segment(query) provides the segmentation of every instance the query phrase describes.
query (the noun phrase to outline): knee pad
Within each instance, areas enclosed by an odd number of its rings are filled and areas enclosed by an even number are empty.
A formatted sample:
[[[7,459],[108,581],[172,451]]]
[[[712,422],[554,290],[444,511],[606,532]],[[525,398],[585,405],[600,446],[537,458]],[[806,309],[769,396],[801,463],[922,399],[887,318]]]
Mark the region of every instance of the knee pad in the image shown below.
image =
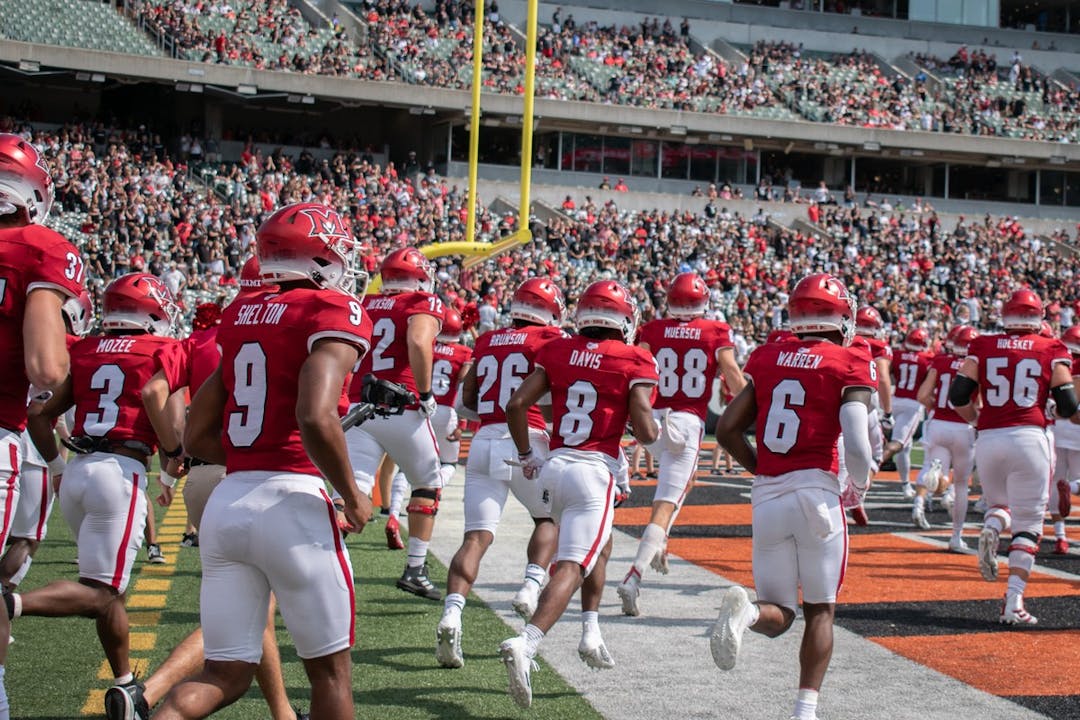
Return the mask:
[[[1016,533],[1013,536],[1008,549],[1011,558],[1012,553],[1017,551],[1026,553],[1034,557],[1038,551],[1040,536],[1033,533],[1024,531]]]
[[[433,516],[437,514],[441,496],[441,490],[430,488],[419,488],[413,490],[410,500],[419,498],[428,499],[433,501],[433,505],[423,505],[411,501],[406,508],[406,512],[415,512]]]
[[[989,509],[985,516],[984,523],[989,521],[992,518],[998,518],[998,520],[1002,526],[1002,531],[1008,530],[1011,526],[1011,517],[1008,507],[996,506]]]

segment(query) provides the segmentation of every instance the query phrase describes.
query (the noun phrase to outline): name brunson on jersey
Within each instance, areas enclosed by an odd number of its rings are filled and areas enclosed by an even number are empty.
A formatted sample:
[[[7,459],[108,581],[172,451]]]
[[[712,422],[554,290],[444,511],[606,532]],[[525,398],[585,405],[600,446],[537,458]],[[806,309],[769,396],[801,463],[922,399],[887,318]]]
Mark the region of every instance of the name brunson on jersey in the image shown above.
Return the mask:
[[[1035,343],[1031,340],[1015,338],[1016,337],[1002,337],[997,340],[997,349],[1010,349],[1031,350]]]
[[[517,345],[524,344],[528,337],[526,333],[507,333],[490,338],[489,347],[509,345]]]
[[[601,368],[602,356],[600,353],[572,350],[569,361],[571,365],[597,370]]]
[[[270,303],[265,305],[242,305],[239,309],[235,325],[274,325],[278,324],[288,307],[288,303]]]
[[[822,356],[810,353],[801,352],[780,352],[777,357],[776,365],[784,367],[811,369],[817,369],[823,360]]]
[[[675,339],[686,339],[701,340],[701,328],[682,326],[671,326],[664,329],[664,337]]]

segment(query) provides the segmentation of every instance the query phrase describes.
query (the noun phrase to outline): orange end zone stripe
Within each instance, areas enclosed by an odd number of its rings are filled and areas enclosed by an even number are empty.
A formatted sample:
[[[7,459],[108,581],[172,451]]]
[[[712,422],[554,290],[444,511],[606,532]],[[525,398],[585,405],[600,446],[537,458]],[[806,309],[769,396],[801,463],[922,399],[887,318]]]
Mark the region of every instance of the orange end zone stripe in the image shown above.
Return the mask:
[[[849,561],[839,602],[843,604],[866,603],[985,600],[999,600],[1005,592],[1006,573],[1002,572],[999,582],[989,583],[981,580],[974,555],[957,555],[914,541],[887,534],[851,535]],[[741,584],[752,585],[751,558],[751,538],[722,538],[700,539],[672,537],[667,546],[671,553]],[[1035,576],[1024,594],[1029,597],[1062,596],[1080,596],[1080,583],[1039,573],[1036,565]]]
[[[692,505],[683,505],[676,522],[676,526],[685,525],[699,526],[714,525],[751,525],[751,505],[743,503],[741,504]],[[651,506],[635,507],[621,508],[616,511],[615,525],[646,525],[651,515]]]
[[[1052,669],[1076,668],[1080,663],[1080,630],[1042,632],[1022,631],[929,636],[876,637],[871,640],[894,652],[982,690],[997,695],[1080,695],[1080,674],[1073,672],[1056,672]]]

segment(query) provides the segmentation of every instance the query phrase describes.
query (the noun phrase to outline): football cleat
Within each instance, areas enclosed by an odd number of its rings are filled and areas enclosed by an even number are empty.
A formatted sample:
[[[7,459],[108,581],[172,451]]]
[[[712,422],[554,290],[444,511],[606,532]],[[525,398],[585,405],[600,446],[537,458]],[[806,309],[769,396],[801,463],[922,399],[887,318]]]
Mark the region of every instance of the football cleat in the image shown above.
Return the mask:
[[[1038,621],[1036,617],[1027,612],[1024,606],[1022,595],[1007,593],[1002,603],[1002,607],[999,622],[1004,624],[1015,625],[1036,625]]]
[[[199,547],[199,540],[197,532],[192,532],[190,533],[184,533],[180,545],[181,547],[190,548],[195,548]]]
[[[650,567],[655,571],[663,575],[669,574],[670,569],[668,559],[668,553],[665,540],[664,547],[656,552],[650,562]]]
[[[640,595],[640,589],[639,582],[636,575],[632,574],[617,586],[617,593],[622,604],[622,611],[624,615],[635,617],[640,616],[640,609],[638,603],[638,599]]]
[[[953,517],[955,506],[955,493],[954,486],[950,485],[941,497],[941,501],[951,520]]]
[[[932,494],[937,492],[943,479],[942,464],[940,459],[935,459],[928,470],[923,475],[921,482],[923,486],[927,488],[928,492]]]
[[[721,601],[718,617],[710,632],[710,650],[715,664],[722,670],[730,670],[735,667],[742,640],[742,635],[750,624],[749,619],[750,609],[752,604],[748,594],[743,587],[735,585],[726,589]]]
[[[966,554],[971,550],[962,538],[952,538],[950,540],[948,548],[950,552],[961,554]]]
[[[526,580],[512,600],[512,608],[516,614],[520,617],[527,623],[530,621],[537,608],[540,589],[538,585],[534,582]]]
[[[160,546],[156,543],[147,545],[147,553],[148,561],[152,564],[165,564],[167,561],[162,552]]]
[[[1057,481],[1058,501],[1058,514],[1063,518],[1069,517],[1071,510],[1071,491],[1070,484],[1064,480]]]
[[[602,638],[598,633],[592,633],[588,635],[583,634],[578,649],[579,657],[589,667],[595,669],[611,669],[615,667],[615,663]]]
[[[525,638],[518,636],[504,641],[500,644],[499,651],[501,659],[506,668],[509,682],[509,693],[517,705],[522,708],[529,708],[532,702],[531,671],[538,668],[535,662],[527,653]]]
[[[925,512],[922,508],[914,508],[912,512],[912,522],[915,527],[921,530],[927,530],[931,529],[931,525],[926,517]]]
[[[393,550],[397,550],[404,549],[405,546],[400,534],[400,524],[398,519],[392,515],[388,515],[384,529],[388,549]]]
[[[144,687],[139,681],[133,681],[125,685],[118,685],[111,687],[106,691],[104,699],[104,709],[107,720],[148,720],[150,716],[149,707],[143,695]]]
[[[1069,541],[1065,538],[1057,538],[1054,545],[1053,554],[1060,555],[1068,554],[1069,548]]]
[[[980,533],[978,545],[978,555],[979,569],[985,581],[992,582],[997,580],[999,571],[997,557],[999,541],[999,531],[991,527],[984,527]]]
[[[442,598],[441,593],[428,578],[428,567],[426,563],[417,567],[406,567],[401,577],[397,580],[396,585],[399,589],[426,599],[437,601]]]
[[[850,508],[850,510],[852,521],[858,526],[863,527],[868,526],[869,522],[868,515],[863,504],[860,504]]]
[[[913,499],[916,495],[916,491],[913,485],[909,482],[905,483],[902,483],[902,487],[901,489],[906,499]]]
[[[437,627],[436,636],[437,642],[435,654],[436,659],[440,666],[455,669],[463,667],[464,662],[461,644],[462,630],[460,626],[454,625],[444,625],[441,621]]]

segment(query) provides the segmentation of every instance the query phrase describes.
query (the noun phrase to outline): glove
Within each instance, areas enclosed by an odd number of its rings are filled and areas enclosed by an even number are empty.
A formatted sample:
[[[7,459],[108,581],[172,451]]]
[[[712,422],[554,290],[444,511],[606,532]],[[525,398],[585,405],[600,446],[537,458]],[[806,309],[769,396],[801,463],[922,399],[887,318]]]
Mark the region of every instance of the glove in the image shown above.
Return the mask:
[[[894,425],[894,419],[892,413],[883,413],[881,420],[881,426],[884,431],[889,432],[893,431]]]
[[[616,492],[614,496],[614,507],[617,508],[624,504],[631,497],[631,489],[628,478],[618,481],[616,485]]]
[[[437,407],[437,403],[431,391],[419,394],[419,411],[421,416],[429,418],[435,414]]]
[[[538,475],[545,461],[540,458],[530,449],[527,453],[518,453],[518,463],[522,470],[524,477],[529,480],[535,479]]]
[[[841,495],[842,508],[849,509],[862,505],[868,487],[859,488],[853,483],[848,482]]]

